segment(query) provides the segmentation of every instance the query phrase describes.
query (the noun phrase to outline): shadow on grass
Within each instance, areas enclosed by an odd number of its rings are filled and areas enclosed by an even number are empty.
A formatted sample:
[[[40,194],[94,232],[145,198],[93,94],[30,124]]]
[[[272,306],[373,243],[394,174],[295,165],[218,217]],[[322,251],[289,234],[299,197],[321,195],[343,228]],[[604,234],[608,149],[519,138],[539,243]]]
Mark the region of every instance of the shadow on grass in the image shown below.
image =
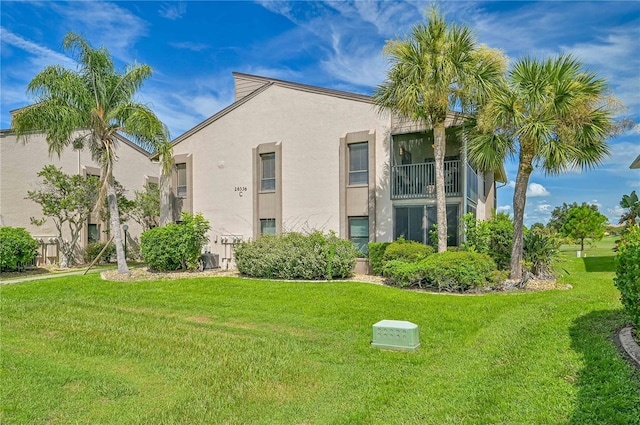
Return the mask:
[[[595,256],[593,257],[582,257],[586,272],[615,272],[614,256]]]
[[[572,346],[584,358],[584,368],[577,373],[575,384],[578,390],[576,408],[569,424],[640,424],[640,372],[628,364],[614,343],[614,336],[627,319],[622,310],[605,310],[590,313],[576,319],[570,330]]]

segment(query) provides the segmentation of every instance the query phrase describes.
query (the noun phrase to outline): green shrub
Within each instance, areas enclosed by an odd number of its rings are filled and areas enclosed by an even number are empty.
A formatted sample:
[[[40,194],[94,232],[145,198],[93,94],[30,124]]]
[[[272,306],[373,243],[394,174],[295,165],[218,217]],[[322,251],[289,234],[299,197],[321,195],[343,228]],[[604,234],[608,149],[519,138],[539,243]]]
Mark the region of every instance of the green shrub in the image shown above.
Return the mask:
[[[492,219],[485,221],[478,220],[470,213],[463,215],[463,221],[466,239],[462,244],[461,248],[466,251],[475,252],[489,255],[495,262],[499,270],[508,270],[510,267],[510,260],[513,241],[513,223],[508,214],[500,213],[496,214]]]
[[[37,241],[23,228],[5,227],[0,227],[0,270],[5,269],[15,269],[31,261],[36,257],[39,245]]]
[[[390,244],[389,242],[372,242],[368,244],[369,250],[369,258],[371,269],[374,275],[382,275],[383,269],[383,256],[386,249]]]
[[[88,264],[92,262],[100,253],[105,246],[107,242],[97,242],[88,244],[84,251],[84,262]],[[97,262],[98,264],[109,263],[116,255],[116,246],[111,242],[104,252],[101,257]]]
[[[640,328],[640,227],[634,225],[621,239],[615,261],[616,265],[616,275],[614,282],[621,294],[621,301],[625,310],[631,317],[637,327]]]
[[[318,231],[309,234],[291,233],[279,235],[266,235],[253,241],[240,243],[235,249],[235,260],[237,268],[242,274],[254,277],[278,279],[308,279],[306,280],[341,278],[350,276],[355,265],[358,252],[351,241],[338,238],[334,233],[326,235]]]
[[[434,247],[410,240],[405,240],[401,238],[389,244],[383,254],[383,263],[394,260],[398,260],[408,262],[416,262],[425,258],[434,253]]]
[[[442,291],[457,291],[461,292],[492,285],[499,276],[495,273],[496,269],[495,263],[489,256],[473,252],[452,252],[448,251],[431,255],[416,263],[409,263],[401,261],[389,261],[384,268],[384,275],[389,283],[395,286],[404,287],[416,286],[433,288]]]
[[[151,229],[142,233],[140,246],[142,258],[152,270],[166,271],[193,269],[197,267],[202,247],[208,240],[206,233],[210,227],[208,221],[203,218],[201,214],[194,215],[183,213],[181,224],[169,224],[165,226]]]
[[[528,271],[539,277],[554,277],[552,266],[559,259],[559,248],[560,244],[557,238],[551,235],[546,235],[542,233],[531,231],[525,231],[523,242],[523,258]]]

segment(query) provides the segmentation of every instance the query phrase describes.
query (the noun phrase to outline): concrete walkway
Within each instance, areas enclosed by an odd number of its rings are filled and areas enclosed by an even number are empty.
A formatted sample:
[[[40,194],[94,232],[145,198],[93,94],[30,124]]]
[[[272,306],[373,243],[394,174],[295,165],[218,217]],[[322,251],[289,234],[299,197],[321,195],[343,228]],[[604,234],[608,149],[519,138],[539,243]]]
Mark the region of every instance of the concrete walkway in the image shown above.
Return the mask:
[[[0,285],[39,280],[54,278],[69,276],[80,275],[84,273],[86,269],[80,270],[67,272],[55,273],[50,273],[42,275],[36,275],[28,277],[3,280],[0,280]],[[93,269],[87,273],[97,273],[108,270],[115,269],[115,267],[111,268],[107,268]]]

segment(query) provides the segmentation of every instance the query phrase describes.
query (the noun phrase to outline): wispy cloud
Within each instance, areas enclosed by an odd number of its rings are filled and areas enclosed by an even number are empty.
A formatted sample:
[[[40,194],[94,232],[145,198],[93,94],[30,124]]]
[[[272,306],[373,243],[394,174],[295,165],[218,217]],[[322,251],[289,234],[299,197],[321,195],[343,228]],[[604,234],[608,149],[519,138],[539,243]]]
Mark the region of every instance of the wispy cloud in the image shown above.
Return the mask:
[[[170,3],[164,2],[160,7],[158,12],[161,17],[171,20],[176,20],[182,18],[186,13],[187,6],[185,2],[179,1],[174,3]]]
[[[53,8],[71,28],[90,29],[90,34],[83,34],[81,30],[77,31],[80,35],[85,36],[95,47],[107,46],[112,55],[126,62],[131,62],[132,50],[137,40],[147,34],[149,27],[148,22],[114,3],[102,1],[94,1],[90,2],[74,2],[68,3],[48,2],[49,7]]]
[[[1,43],[24,51],[29,54],[31,65],[41,68],[49,65],[58,64],[69,67],[75,66],[75,61],[63,54],[55,51],[24,38],[4,28],[0,27],[0,39]]]
[[[207,49],[210,47],[208,44],[192,42],[170,42],[169,45],[178,49],[184,49],[197,52]]]

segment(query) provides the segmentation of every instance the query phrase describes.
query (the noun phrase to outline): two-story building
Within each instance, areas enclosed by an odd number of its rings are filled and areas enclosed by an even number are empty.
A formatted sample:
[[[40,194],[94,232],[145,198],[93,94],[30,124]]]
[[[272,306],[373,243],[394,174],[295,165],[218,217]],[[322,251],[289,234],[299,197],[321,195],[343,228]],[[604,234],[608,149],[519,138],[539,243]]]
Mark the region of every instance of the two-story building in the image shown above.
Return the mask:
[[[232,260],[233,244],[269,233],[318,230],[335,232],[341,237],[352,240],[364,250],[369,241],[390,241],[400,237],[427,243],[432,225],[436,223],[433,132],[425,126],[378,110],[372,97],[235,72],[235,102],[174,140],[175,168],[173,182],[176,211],[201,212],[211,223],[209,250],[218,255],[223,264]],[[480,219],[489,218],[496,205],[496,181],[506,181],[504,172],[478,172],[468,163],[464,143],[455,130],[461,118],[453,112],[448,120],[445,174],[449,244],[456,245],[460,242],[459,218],[466,212],[473,212]]]

